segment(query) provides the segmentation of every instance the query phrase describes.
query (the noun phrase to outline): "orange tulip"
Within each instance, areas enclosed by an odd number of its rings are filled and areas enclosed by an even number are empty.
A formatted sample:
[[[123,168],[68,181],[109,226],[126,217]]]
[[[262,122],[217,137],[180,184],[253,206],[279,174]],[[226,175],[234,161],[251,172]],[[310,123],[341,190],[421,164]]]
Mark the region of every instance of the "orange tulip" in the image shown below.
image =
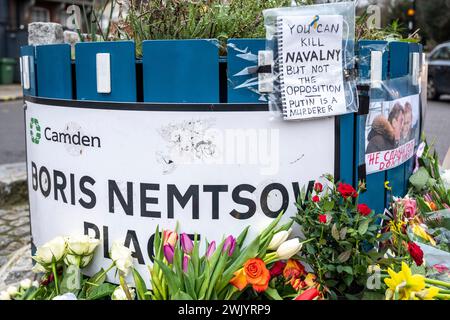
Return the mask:
[[[305,274],[305,267],[297,260],[293,259],[289,259],[284,269],[283,274],[284,278],[288,279],[293,278],[298,278]]]
[[[230,283],[234,286],[240,291],[241,291],[246,287],[248,283],[247,278],[244,272],[244,269],[242,268],[240,269],[234,273],[234,277],[230,280]]]

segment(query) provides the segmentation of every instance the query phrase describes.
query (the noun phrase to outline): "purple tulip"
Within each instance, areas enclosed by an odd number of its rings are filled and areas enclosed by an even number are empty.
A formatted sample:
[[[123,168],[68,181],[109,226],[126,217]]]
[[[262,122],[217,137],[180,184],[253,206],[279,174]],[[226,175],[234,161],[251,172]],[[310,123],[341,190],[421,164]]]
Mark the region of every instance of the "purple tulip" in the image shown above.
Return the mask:
[[[169,264],[171,264],[173,263],[174,253],[174,248],[169,244],[165,245],[164,245],[163,251],[164,249],[164,255],[167,260]]]
[[[181,247],[186,254],[191,254],[194,245],[192,240],[190,238],[186,233],[182,233],[180,236]]]
[[[182,269],[183,267],[183,272],[186,273],[188,272],[188,268],[189,264],[190,256],[185,254],[183,258],[183,264]]]
[[[216,249],[216,242],[214,241],[212,241],[209,245],[207,249],[206,254],[207,259],[208,259],[212,256]]]
[[[225,240],[224,245],[222,251],[222,253],[227,253],[230,257],[232,256],[235,249],[236,241],[236,240],[233,236],[229,235]]]

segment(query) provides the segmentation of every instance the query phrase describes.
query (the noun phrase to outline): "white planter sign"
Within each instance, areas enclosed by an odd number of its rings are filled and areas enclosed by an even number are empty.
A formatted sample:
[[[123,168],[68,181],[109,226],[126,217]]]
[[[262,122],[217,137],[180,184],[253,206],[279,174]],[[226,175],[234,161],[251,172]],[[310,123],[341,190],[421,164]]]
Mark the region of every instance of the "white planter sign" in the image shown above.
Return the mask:
[[[202,239],[221,240],[223,235],[238,234],[250,224],[250,238],[267,225],[281,210],[285,210],[285,219],[295,214],[295,196],[304,185],[326,173],[335,173],[335,118],[326,118],[299,124],[270,120],[270,111],[166,111],[164,106],[149,107],[126,104],[121,106],[105,103],[90,104],[85,102],[57,102],[49,100],[26,101],[27,151],[27,165],[33,242],[37,247],[56,236],[87,233],[101,238],[101,244],[96,252],[95,264],[87,270],[88,275],[99,268],[109,266],[108,252],[113,240],[122,239],[134,250],[137,268],[143,275],[148,274],[146,267],[150,262],[153,234],[157,225],[162,229],[173,229],[179,221],[180,231],[200,234]],[[108,281],[118,281],[110,271]]]

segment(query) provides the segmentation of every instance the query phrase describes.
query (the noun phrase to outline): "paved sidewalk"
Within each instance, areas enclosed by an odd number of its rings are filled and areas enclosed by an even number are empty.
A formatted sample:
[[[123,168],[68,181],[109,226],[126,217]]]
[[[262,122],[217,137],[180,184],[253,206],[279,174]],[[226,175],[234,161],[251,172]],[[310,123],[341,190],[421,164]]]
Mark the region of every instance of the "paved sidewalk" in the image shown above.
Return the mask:
[[[16,284],[25,278],[34,279],[34,275],[31,271],[32,265],[30,243],[30,225],[28,205],[22,205],[0,209],[0,291],[5,289],[7,286]]]
[[[23,96],[22,88],[20,84],[13,84],[9,85],[0,85],[0,102],[14,100],[21,99]]]

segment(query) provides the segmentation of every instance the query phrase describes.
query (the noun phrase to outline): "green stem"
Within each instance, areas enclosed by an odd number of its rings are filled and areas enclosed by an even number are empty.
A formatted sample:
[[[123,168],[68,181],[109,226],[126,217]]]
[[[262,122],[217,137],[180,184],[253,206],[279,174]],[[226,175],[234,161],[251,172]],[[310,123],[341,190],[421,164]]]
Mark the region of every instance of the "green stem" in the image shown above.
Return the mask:
[[[52,262],[52,270],[54,278],[55,284],[56,294],[59,295],[59,287],[57,274],[56,267],[56,263],[54,262]]]
[[[124,278],[122,274],[123,273],[119,271],[119,276],[120,284],[128,300],[133,300],[127,284],[126,283]]]
[[[450,294],[437,294],[435,297],[439,299],[448,300],[450,300]]]
[[[448,288],[450,288],[450,283],[434,279],[431,279],[425,278],[425,282],[431,284],[437,285],[438,286],[442,286]]]

